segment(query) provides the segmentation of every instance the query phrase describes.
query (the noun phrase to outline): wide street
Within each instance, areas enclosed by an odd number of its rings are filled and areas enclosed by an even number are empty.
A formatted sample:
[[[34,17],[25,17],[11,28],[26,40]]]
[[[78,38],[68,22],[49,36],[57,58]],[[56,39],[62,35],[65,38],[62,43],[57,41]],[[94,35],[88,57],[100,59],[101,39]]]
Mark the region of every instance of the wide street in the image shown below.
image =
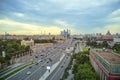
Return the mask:
[[[59,64],[55,70],[46,80],[60,80],[62,77],[64,73],[64,71],[68,65],[70,61],[70,56],[65,56],[61,63]]]
[[[51,66],[60,60],[61,56],[64,54],[66,55],[65,50],[68,46],[69,48],[71,44],[71,40],[67,40],[69,41],[55,43],[52,47],[48,47],[45,49],[36,54],[37,56],[36,61],[38,62],[30,67],[28,67],[12,76],[6,79],[9,80],[39,80],[42,75],[43,77],[43,74],[47,71],[46,67],[49,66]],[[59,80],[62,76],[63,75],[64,71],[68,64],[70,60],[70,57],[68,56],[65,56],[58,66],[57,65],[57,69],[56,67],[53,73],[51,73],[50,77],[49,75],[49,80]],[[26,73],[31,72],[28,74]],[[61,76],[59,76],[60,74]],[[48,80],[48,78],[46,79]]]

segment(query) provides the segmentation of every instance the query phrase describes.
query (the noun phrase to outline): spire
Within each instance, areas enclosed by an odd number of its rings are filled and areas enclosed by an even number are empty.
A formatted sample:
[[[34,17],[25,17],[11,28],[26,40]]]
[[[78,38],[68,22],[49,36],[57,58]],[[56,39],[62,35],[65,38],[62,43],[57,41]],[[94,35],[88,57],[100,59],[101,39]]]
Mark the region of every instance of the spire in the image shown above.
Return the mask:
[[[108,30],[109,31],[105,34],[107,35],[111,35],[110,31]]]

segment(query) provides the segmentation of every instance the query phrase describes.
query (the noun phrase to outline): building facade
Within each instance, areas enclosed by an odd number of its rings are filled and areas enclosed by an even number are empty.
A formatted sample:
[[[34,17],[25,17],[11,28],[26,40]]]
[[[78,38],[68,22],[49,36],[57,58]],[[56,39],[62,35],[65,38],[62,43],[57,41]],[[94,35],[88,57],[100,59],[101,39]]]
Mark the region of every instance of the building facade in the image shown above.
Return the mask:
[[[21,41],[21,45],[30,46],[34,46],[34,42],[31,38],[31,40],[23,40]]]
[[[107,50],[97,49],[93,49],[90,51],[90,55],[89,58],[90,56],[90,61],[95,70],[100,76],[100,80],[120,80],[120,56],[117,55],[112,52],[113,51]]]

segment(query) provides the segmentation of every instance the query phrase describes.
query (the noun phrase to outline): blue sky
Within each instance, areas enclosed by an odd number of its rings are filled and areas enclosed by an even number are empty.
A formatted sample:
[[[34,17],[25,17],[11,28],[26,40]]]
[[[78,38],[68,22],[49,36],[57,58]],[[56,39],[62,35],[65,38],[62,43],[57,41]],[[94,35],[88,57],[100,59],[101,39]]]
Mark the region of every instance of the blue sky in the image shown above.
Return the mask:
[[[0,0],[0,33],[7,32],[13,34],[42,34],[45,32],[47,35],[50,31],[51,34],[60,34],[60,31],[68,28],[69,29],[70,29],[72,34],[89,33],[98,33],[100,32],[104,34],[105,33],[109,30],[112,32],[110,33],[119,33],[120,31],[120,0]]]

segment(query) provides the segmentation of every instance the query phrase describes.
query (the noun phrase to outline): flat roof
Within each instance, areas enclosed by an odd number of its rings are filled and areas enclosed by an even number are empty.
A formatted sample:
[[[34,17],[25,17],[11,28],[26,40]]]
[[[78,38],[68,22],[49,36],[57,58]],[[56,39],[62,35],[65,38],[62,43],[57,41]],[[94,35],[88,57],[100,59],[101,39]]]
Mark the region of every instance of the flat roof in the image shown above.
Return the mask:
[[[105,50],[99,49],[93,49],[94,51],[95,52],[103,58],[108,62],[111,64],[120,64],[120,56],[117,55],[112,52],[112,50],[106,49]]]

